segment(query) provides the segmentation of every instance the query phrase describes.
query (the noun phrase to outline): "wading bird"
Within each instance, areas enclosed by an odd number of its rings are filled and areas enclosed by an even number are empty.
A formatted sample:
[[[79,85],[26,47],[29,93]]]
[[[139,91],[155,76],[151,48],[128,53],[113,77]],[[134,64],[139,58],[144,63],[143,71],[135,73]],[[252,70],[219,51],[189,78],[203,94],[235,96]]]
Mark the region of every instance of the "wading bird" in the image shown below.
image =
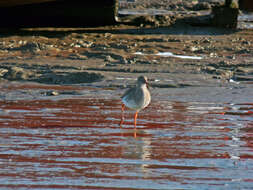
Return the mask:
[[[125,106],[133,110],[135,110],[134,122],[134,126],[136,130],[136,122],[138,114],[138,112],[148,106],[151,100],[151,96],[148,87],[147,77],[143,76],[139,76],[141,77],[138,77],[136,86],[127,90],[123,95],[121,98],[122,102],[123,102],[122,107],[122,113],[120,125],[121,127],[124,121],[124,112]]]

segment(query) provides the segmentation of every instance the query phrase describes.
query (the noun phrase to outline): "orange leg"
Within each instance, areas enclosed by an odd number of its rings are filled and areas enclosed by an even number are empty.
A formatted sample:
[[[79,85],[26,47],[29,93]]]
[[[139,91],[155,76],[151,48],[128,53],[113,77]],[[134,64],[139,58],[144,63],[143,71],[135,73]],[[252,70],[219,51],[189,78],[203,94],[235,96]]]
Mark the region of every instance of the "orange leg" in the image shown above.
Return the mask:
[[[123,124],[124,120],[124,112],[125,106],[126,105],[122,104],[122,109],[121,107],[122,115],[121,115],[120,128]]]
[[[136,112],[134,118],[134,138],[138,137],[137,136],[136,131],[136,125],[137,121],[136,123],[137,120],[138,112]]]
[[[134,118],[134,126],[136,130],[136,122],[138,114],[138,112],[136,112]]]

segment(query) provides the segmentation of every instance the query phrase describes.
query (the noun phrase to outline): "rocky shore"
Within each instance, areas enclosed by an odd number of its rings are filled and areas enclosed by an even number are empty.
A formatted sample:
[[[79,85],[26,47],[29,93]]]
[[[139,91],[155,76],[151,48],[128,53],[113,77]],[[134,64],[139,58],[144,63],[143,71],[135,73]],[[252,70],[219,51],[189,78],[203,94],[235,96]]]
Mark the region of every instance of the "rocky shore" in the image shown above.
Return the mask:
[[[212,82],[216,83],[233,81],[242,82],[252,82],[253,42],[253,30],[230,29],[213,27],[194,26],[185,22],[177,22],[180,17],[189,11],[194,15],[198,15],[200,10],[208,10],[221,2],[219,1],[179,1],[167,4],[161,0],[154,5],[154,1],[140,1],[134,4],[121,2],[121,11],[125,8],[139,10],[152,7],[158,10],[162,8],[174,11],[174,17],[161,15],[155,17],[163,21],[167,19],[168,23],[159,24],[135,24],[124,22],[114,26],[87,28],[44,28],[8,29],[1,29],[0,40],[0,71],[1,81],[25,81],[52,84],[73,84],[97,82],[104,86],[118,86],[113,79],[118,76],[134,77],[141,73],[145,73],[154,79],[153,85],[161,88],[184,85],[195,85],[190,83],[198,77],[199,82],[206,83]],[[187,75],[187,80],[179,82],[176,80],[168,83],[165,79],[169,75],[178,76],[175,78],[183,78]],[[156,83],[154,78],[161,78],[162,83]],[[138,17],[140,23],[142,18]]]

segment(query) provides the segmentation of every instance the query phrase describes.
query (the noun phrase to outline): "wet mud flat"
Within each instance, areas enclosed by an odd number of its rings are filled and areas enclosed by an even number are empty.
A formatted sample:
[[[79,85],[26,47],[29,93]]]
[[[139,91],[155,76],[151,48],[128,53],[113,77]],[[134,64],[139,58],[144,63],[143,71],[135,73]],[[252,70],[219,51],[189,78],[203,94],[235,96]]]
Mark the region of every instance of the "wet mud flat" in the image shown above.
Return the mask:
[[[209,79],[220,79],[225,81],[231,79],[238,81],[252,81],[252,30],[232,30],[207,27],[193,27],[188,25],[180,26],[156,28],[146,28],[123,25],[109,27],[81,29],[57,29],[53,30],[49,28],[38,29],[26,29],[19,31],[8,32],[2,36],[0,46],[1,68],[0,73],[3,80],[32,81],[42,77],[42,84],[44,76],[50,74],[57,77],[60,73],[81,72],[99,73],[96,79],[101,80],[102,76],[110,78],[111,74],[106,74],[113,72],[127,75],[130,73],[148,73],[152,74],[159,73],[178,74],[200,75],[205,76]],[[84,79],[83,82],[92,82],[94,81]],[[82,82],[69,81],[69,84]],[[77,73],[75,78],[80,78]]]

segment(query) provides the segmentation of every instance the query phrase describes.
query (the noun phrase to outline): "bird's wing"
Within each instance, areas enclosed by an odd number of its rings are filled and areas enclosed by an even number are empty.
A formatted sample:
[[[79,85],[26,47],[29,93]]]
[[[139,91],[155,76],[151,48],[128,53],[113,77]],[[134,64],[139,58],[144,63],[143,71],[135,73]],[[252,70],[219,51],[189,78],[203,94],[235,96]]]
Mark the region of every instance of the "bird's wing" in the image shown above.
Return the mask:
[[[128,94],[133,94],[130,92],[135,91],[135,88],[131,88],[129,89],[120,97],[123,98]]]

